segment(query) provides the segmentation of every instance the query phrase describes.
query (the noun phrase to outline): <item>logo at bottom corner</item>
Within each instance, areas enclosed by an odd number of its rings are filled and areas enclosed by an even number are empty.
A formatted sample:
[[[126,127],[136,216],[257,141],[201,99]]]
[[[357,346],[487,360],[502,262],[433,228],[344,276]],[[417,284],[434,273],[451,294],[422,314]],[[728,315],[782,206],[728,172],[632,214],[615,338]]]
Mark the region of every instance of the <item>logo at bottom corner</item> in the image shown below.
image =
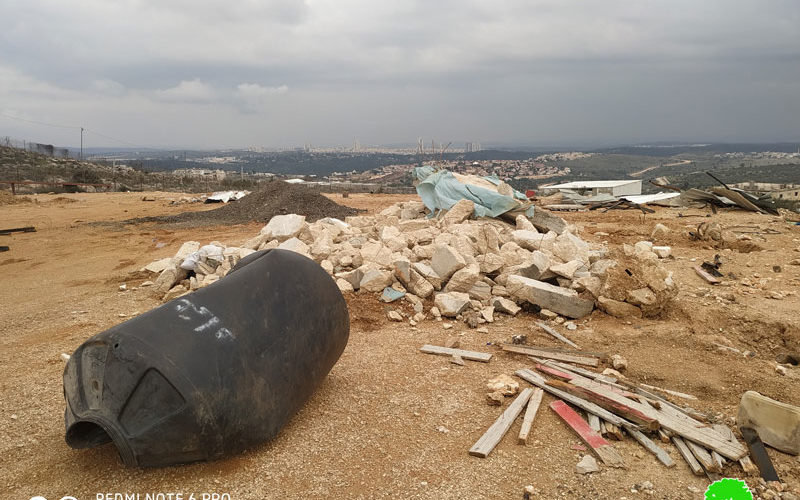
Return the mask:
[[[705,500],[753,500],[753,495],[743,480],[731,478],[726,478],[716,481],[709,485],[705,493]]]

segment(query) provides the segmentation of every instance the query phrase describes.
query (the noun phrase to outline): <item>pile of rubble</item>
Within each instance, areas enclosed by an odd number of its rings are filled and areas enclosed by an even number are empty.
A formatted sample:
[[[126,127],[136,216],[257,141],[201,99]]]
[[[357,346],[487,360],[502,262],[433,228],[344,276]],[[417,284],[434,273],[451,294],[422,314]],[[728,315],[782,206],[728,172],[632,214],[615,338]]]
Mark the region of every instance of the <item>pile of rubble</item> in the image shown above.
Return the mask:
[[[470,200],[462,200],[447,211],[430,218],[423,203],[414,201],[398,203],[375,215],[349,216],[345,221],[327,217],[308,224],[305,216],[293,214],[274,216],[258,234],[236,248],[217,242],[201,247],[198,242],[186,242],[174,257],[158,260],[144,269],[160,274],[152,288],[166,301],[210,284],[222,277],[242,258],[255,251],[278,248],[300,253],[318,262],[334,279],[342,292],[360,291],[382,293],[382,300],[390,302],[403,297],[414,305],[415,315],[409,321],[418,322],[425,318],[423,300],[433,299],[432,316],[463,319],[473,327],[492,320],[495,312],[515,315],[524,307],[547,314],[576,318],[586,316],[597,306],[609,314],[622,317],[659,316],[678,293],[670,274],[660,266],[659,260],[669,255],[669,247],[655,247],[648,241],[609,252],[606,248],[593,248],[575,234],[576,230],[563,224],[561,233],[545,229],[553,225],[536,227],[530,218],[518,214],[515,225],[493,218],[473,219],[474,205]],[[404,320],[398,312],[393,319]]]

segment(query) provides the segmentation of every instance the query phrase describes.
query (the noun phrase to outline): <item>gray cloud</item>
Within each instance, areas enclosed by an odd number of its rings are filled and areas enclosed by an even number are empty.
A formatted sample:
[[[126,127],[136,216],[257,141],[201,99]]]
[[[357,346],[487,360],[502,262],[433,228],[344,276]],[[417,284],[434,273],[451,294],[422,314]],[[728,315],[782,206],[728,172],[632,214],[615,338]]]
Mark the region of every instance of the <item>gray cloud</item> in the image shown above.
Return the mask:
[[[662,140],[795,140],[800,124],[800,4],[792,1],[607,1],[602,2],[514,1],[369,2],[361,0],[178,1],[140,0],[103,1],[5,0],[0,25],[0,111],[42,121],[83,125],[138,144],[219,146],[325,144],[412,142],[420,135],[445,140],[501,141],[532,144],[624,142]],[[0,134],[74,144],[69,132],[1,119]]]

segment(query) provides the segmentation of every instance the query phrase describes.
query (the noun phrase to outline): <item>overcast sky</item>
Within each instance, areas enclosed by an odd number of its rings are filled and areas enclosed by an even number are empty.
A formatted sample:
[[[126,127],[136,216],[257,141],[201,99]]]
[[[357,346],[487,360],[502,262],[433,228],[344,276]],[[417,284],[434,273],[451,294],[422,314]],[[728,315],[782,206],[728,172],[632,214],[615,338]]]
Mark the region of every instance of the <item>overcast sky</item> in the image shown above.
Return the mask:
[[[320,145],[413,143],[420,137],[462,145],[464,141],[535,145],[572,144],[624,144],[657,141],[800,141],[800,3],[794,0],[544,1],[439,0],[435,1],[281,0],[0,0],[0,135],[63,145],[78,145],[79,132],[9,119],[8,115],[35,121],[83,127],[139,146],[214,147]],[[86,146],[124,145],[94,134],[86,134]]]

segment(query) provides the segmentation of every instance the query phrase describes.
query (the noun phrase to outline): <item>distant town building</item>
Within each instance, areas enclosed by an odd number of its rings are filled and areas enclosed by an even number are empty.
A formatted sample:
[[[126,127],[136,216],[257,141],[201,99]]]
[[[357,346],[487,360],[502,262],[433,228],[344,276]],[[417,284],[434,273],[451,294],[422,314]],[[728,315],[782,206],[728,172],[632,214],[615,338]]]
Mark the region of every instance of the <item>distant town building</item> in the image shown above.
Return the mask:
[[[574,191],[581,195],[592,196],[600,194],[608,194],[616,197],[628,195],[637,195],[641,194],[642,188],[642,180],[615,180],[611,181],[578,181],[546,186],[540,186],[540,190],[551,192],[565,190]]]

